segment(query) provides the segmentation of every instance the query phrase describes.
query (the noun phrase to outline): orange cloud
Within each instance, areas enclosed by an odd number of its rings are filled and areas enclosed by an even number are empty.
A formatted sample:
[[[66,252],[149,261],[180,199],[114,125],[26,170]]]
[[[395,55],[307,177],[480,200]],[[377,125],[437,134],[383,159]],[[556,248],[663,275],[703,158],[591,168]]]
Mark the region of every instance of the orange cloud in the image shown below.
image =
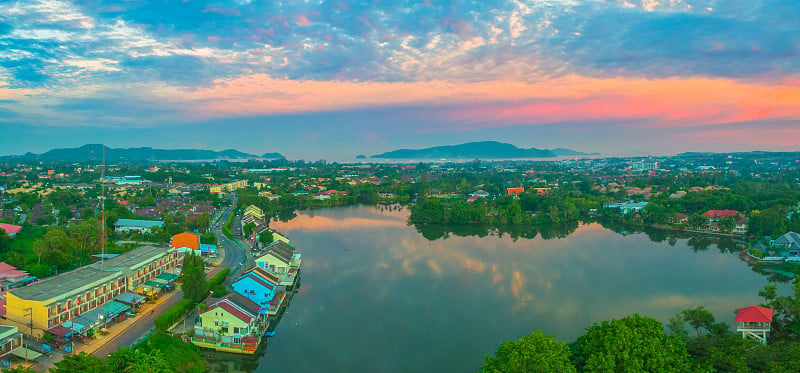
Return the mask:
[[[275,79],[263,73],[231,79],[218,79],[213,87],[187,91],[182,95],[191,103],[198,103],[194,109],[201,117],[243,116],[301,112],[352,109],[392,105],[453,106],[443,111],[446,119],[463,124],[481,126],[496,126],[514,124],[526,125],[581,120],[635,120],[640,127],[673,127],[772,119],[800,119],[800,86],[789,80],[773,85],[727,79],[693,78],[650,80],[646,79],[594,78],[572,75],[536,83],[505,81],[473,82],[368,82],[292,80]]]

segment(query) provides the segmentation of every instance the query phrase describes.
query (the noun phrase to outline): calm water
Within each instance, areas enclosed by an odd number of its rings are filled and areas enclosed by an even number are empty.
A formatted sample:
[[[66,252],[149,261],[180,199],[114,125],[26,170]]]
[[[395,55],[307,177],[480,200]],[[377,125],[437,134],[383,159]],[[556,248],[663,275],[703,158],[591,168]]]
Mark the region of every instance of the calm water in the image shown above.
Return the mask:
[[[454,237],[429,241],[406,223],[406,211],[383,211],[363,206],[308,212],[287,223],[278,223],[273,227],[288,235],[303,256],[302,286],[280,323],[275,337],[269,339],[264,356],[249,359],[230,355],[215,358],[215,371],[300,372],[468,372],[477,371],[485,354],[491,354],[502,341],[519,337],[537,329],[570,343],[595,321],[622,317],[636,312],[665,321],[683,308],[704,305],[722,320],[732,322],[736,308],[759,303],[757,293],[768,281],[752,271],[734,254],[722,254],[712,245],[709,250],[694,252],[685,239],[655,243],[644,234],[620,235],[597,224],[582,225],[566,238],[513,240],[510,236]]]

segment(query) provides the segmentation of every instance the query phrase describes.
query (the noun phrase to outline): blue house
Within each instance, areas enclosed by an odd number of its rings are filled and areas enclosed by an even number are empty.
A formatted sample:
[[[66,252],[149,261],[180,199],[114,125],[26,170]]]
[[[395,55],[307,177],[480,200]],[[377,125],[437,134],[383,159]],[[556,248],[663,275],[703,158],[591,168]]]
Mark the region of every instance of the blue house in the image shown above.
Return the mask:
[[[260,313],[263,314],[267,313],[270,307],[270,303],[278,292],[283,292],[279,285],[279,279],[272,274],[260,268],[253,268],[235,280],[232,285],[232,290],[245,297],[261,307]]]

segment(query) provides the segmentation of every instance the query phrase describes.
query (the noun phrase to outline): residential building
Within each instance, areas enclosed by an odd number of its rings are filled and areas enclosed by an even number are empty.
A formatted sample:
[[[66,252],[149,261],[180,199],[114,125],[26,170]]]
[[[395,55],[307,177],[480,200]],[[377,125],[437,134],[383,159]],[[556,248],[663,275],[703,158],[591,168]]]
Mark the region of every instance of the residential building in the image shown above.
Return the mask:
[[[171,247],[181,253],[184,253],[188,251],[192,251],[197,254],[200,252],[200,241],[199,237],[195,234],[187,232],[183,232],[185,233],[180,233],[173,236],[170,243]]]
[[[524,192],[524,188],[520,187],[516,188],[507,188],[507,195],[518,195]]]
[[[200,312],[200,322],[195,325],[192,343],[201,347],[210,348],[222,351],[238,353],[253,354],[259,345],[268,325],[267,316],[259,313],[260,307],[237,292],[232,292],[209,306],[207,310]]]
[[[248,205],[245,209],[243,213],[243,216],[251,216],[258,219],[263,221],[265,217],[265,216],[262,210],[256,206],[252,205]]]
[[[233,282],[231,286],[234,292],[236,292],[247,298],[260,307],[260,314],[268,314],[270,303],[275,295],[280,292],[286,292],[280,285],[280,281],[277,276],[259,267],[255,267],[242,275]]]
[[[7,367],[12,353],[17,349],[22,346],[22,333],[14,326],[0,325],[0,360],[2,360],[2,366]]]
[[[738,220],[744,216],[744,215],[737,211],[733,210],[709,210],[702,214],[702,215],[708,218],[710,222],[718,222],[720,219],[728,217],[733,218]]]
[[[131,308],[112,299],[126,292],[152,286],[146,284],[163,273],[174,271],[177,263],[177,254],[173,249],[148,246],[144,246],[119,255],[114,258],[86,266],[18,288],[9,290],[6,294],[6,315],[0,323],[19,327],[24,332],[29,332],[29,327],[34,336],[40,337],[50,328],[67,323],[79,333],[108,320]]]
[[[241,181],[236,181],[229,183],[220,185],[216,185],[210,186],[210,193],[214,194],[227,192],[246,187],[248,186],[248,180],[239,180]]]
[[[0,292],[8,290],[12,288],[18,287],[29,282],[35,281],[36,277],[29,275],[27,271],[20,270],[4,262],[0,262]]]
[[[329,192],[325,191],[321,191],[321,192],[314,193],[314,197],[313,198],[317,200],[324,200],[329,199],[331,198],[331,194]]]
[[[265,254],[255,259],[256,266],[260,267],[277,276],[280,280],[280,285],[289,286],[293,286],[301,264],[301,254],[295,252],[295,248],[291,245],[281,240],[278,240],[267,246]]]
[[[159,220],[157,221],[146,220],[130,219],[118,219],[115,225],[115,232],[124,232],[128,233],[132,231],[137,231],[143,233],[150,233],[152,229],[157,227],[162,229],[164,226],[164,222]]]
[[[625,215],[631,213],[637,213],[642,211],[648,204],[648,202],[640,202],[626,201],[628,202],[614,203],[608,203],[603,206],[605,207],[615,209],[619,209],[621,215]]]
[[[6,235],[10,237],[14,237],[19,231],[21,228],[21,226],[14,225],[2,223],[0,223],[0,230],[4,231]]]

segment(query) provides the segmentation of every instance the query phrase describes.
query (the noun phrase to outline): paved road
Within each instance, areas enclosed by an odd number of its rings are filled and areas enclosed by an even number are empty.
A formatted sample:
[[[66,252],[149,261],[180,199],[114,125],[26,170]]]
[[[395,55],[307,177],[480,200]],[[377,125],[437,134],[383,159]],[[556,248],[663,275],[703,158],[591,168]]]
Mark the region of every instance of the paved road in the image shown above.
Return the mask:
[[[128,329],[111,339],[104,345],[96,350],[93,355],[100,357],[105,357],[119,348],[125,346],[131,346],[141,339],[154,328],[154,319],[170,307],[178,302],[183,298],[183,294],[181,290],[175,290],[167,301],[161,304],[157,305],[153,314],[137,315],[139,319],[134,322]],[[227,220],[227,218],[236,205],[236,199],[231,197],[232,206],[223,213],[222,217],[212,229],[219,239],[219,243],[223,246],[225,252],[225,256],[220,266],[207,275],[212,276],[222,269],[227,267],[234,268],[240,263],[242,263],[247,257],[242,248],[222,234],[221,227]]]

